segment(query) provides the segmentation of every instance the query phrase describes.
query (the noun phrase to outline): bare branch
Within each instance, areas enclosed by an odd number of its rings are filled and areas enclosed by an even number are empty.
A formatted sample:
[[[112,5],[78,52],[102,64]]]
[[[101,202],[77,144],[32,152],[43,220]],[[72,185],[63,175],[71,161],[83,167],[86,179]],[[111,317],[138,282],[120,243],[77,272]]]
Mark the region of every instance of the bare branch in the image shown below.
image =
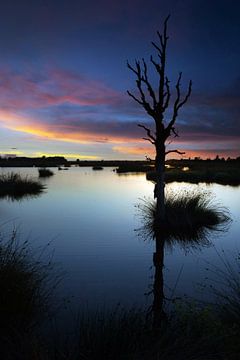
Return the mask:
[[[192,81],[190,80],[189,82],[187,94],[186,95],[182,102],[179,103],[178,108],[178,109],[182,107],[188,100],[189,96],[190,98],[192,87]]]
[[[156,143],[154,141],[148,138],[143,137],[142,139],[148,141],[152,144],[154,145]]]
[[[135,69],[130,65],[128,61],[127,62],[127,67],[134,73],[138,76],[138,72],[135,70],[137,69]]]
[[[177,136],[179,135],[175,132],[175,130],[173,126],[177,118],[179,109],[186,103],[190,96],[192,88],[192,81],[190,80],[187,93],[182,101],[181,100],[181,95],[180,91],[181,85],[182,72],[180,72],[178,78],[176,85],[176,89],[177,95],[176,99],[174,103],[173,110],[172,120],[171,120],[166,128],[166,134],[167,138],[172,130],[176,137]]]
[[[179,135],[176,129],[174,128],[176,127],[172,127],[171,129],[172,133],[173,131],[174,137],[179,137]]]
[[[161,56],[162,52],[162,49],[157,45],[156,44],[156,43],[152,41],[151,44],[152,42],[152,44],[159,53]]]
[[[138,126],[142,128],[146,131],[149,138],[155,143],[156,139],[152,134],[150,129],[145,126],[146,125],[138,124]]]
[[[137,77],[136,81],[137,87],[141,97],[141,100],[128,91],[128,95],[145,108],[146,112],[151,116],[154,117],[155,114],[154,109],[156,106],[156,101],[155,94],[148,79],[147,72],[147,66],[144,60],[143,58],[143,66],[144,68],[142,72],[141,66],[139,61],[135,60],[135,67],[134,67],[127,62],[128,67]],[[142,87],[142,83],[146,84],[150,95],[153,100],[153,109],[146,99],[146,97]]]
[[[170,19],[170,13],[166,18],[164,22],[164,39],[167,40],[168,40],[167,32],[167,28],[169,17]]]
[[[153,60],[153,58],[151,55],[150,60],[155,67],[158,73],[160,74],[161,70],[161,68],[160,64],[159,64]]]
[[[185,153],[186,152],[182,152],[176,149],[172,150],[169,150],[165,152],[165,156],[166,155],[170,153],[176,153],[180,155],[184,155]]]
[[[171,95],[170,93],[170,89],[169,84],[170,82],[167,76],[165,79],[165,83],[166,91],[163,95],[163,96],[165,99],[165,103],[163,105],[163,111],[164,113],[167,108],[168,108]]]
[[[132,92],[127,91],[127,94],[131,97],[138,103],[141,105],[145,104],[141,101],[131,93]]]
[[[146,63],[144,59],[142,59],[144,70],[144,77],[142,77],[142,80],[146,85],[149,92],[149,94],[153,101],[154,108],[156,108],[157,104],[155,93],[148,79],[147,71],[147,67]]]

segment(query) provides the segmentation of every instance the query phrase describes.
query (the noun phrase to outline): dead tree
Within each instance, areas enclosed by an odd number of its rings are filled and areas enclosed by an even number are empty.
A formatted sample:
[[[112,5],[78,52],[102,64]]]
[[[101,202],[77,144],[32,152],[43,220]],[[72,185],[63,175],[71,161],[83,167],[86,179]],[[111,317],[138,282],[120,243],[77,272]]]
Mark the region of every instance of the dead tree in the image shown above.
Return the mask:
[[[135,74],[137,89],[140,95],[136,96],[128,90],[128,95],[144,108],[148,115],[154,120],[155,126],[155,131],[153,132],[146,126],[142,124],[137,125],[146,131],[146,135],[143,139],[154,145],[156,154],[155,157],[156,183],[154,191],[154,195],[157,200],[157,220],[164,223],[165,215],[165,201],[164,188],[165,158],[167,154],[172,153],[185,154],[177,150],[172,150],[166,151],[166,141],[171,136],[178,136],[175,126],[179,111],[188,100],[191,93],[192,81],[190,81],[185,95],[181,96],[181,83],[182,73],[180,72],[175,86],[176,90],[176,96],[172,106],[172,115],[169,121],[165,121],[165,113],[169,106],[171,97],[170,82],[166,74],[166,51],[169,38],[167,34],[168,17],[164,20],[163,33],[157,32],[158,38],[158,43],[152,42],[153,46],[157,52],[158,58],[157,62],[151,55],[150,60],[158,78],[158,89],[154,88],[149,79],[148,72],[148,67],[145,60],[139,61],[136,60],[134,66],[127,63],[128,68]]]

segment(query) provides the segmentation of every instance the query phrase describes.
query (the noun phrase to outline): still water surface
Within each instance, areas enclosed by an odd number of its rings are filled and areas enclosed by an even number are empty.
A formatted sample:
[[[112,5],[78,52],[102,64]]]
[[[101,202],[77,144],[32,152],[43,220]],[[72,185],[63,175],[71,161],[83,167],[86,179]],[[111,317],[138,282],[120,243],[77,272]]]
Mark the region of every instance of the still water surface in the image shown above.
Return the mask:
[[[151,289],[153,272],[152,260],[154,249],[154,243],[148,240],[144,241],[135,230],[142,226],[136,207],[140,198],[153,196],[153,184],[145,179],[145,175],[117,175],[112,168],[106,168],[102,171],[94,171],[90,168],[71,167],[68,171],[60,171],[53,169],[55,176],[41,181],[47,186],[46,191],[38,197],[19,201],[0,200],[1,230],[5,232],[14,227],[18,227],[18,231],[22,239],[29,238],[33,248],[44,247],[50,242],[49,250],[54,250],[54,262],[65,272],[59,289],[59,297],[70,302],[72,307],[87,306],[94,309],[100,306],[110,307],[120,303],[124,306],[147,305],[152,300],[145,294]],[[240,224],[239,213],[240,187],[223,186],[215,184],[209,185],[204,184],[194,185],[183,183],[170,183],[166,188],[178,191],[198,188],[210,190],[215,197],[215,201],[230,209],[232,221],[227,232],[210,234],[210,246],[203,246],[196,249],[184,248],[179,244],[166,248],[164,274],[166,292],[171,294],[173,289],[176,296],[186,295],[205,300],[209,295],[202,291],[199,285],[205,283],[206,269],[210,265],[224,266],[218,254],[224,250],[227,257],[232,261],[240,250],[239,237]],[[38,178],[38,172],[36,168],[2,169],[2,173],[12,171]]]

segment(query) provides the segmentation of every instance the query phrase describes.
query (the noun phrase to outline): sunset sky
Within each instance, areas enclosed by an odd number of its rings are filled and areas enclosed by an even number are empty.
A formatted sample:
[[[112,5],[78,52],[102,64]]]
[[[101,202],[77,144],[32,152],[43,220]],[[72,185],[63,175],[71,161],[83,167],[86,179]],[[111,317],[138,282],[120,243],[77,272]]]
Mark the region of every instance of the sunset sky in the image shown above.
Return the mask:
[[[150,41],[156,40],[156,31],[161,30],[164,18],[170,13],[167,70],[173,91],[179,71],[183,72],[182,87],[186,88],[188,80],[193,79],[192,96],[177,120],[177,126],[180,136],[168,146],[186,151],[186,157],[193,156],[240,156],[240,14],[240,2],[236,0],[120,0],[14,0],[2,2],[0,8],[0,153],[25,156],[62,155],[69,159],[144,159],[145,155],[154,156],[151,144],[141,139],[145,134],[141,128],[137,127],[138,123],[153,125],[141,107],[128,97],[126,90],[135,91],[135,78],[127,68],[126,61],[133,63],[136,58],[149,60],[151,54],[156,55]]]

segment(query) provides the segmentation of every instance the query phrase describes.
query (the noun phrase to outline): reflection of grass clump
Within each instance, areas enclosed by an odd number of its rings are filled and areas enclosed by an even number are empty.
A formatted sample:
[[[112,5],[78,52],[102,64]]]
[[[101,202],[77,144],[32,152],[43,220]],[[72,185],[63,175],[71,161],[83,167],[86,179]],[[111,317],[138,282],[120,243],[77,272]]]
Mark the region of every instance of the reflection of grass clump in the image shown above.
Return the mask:
[[[20,199],[24,197],[25,196],[32,196],[40,194],[43,190],[44,189],[44,185],[34,180],[27,177],[23,177],[18,174],[13,173],[10,173],[6,174],[1,174],[0,177],[0,197],[7,197],[13,200],[16,199]]]
[[[166,197],[165,204],[166,217],[165,222],[163,225],[158,224],[156,218],[156,201],[144,200],[144,202],[138,206],[140,210],[145,230],[152,235],[156,234],[156,231],[166,238],[171,239],[175,238],[181,240],[190,240],[200,241],[205,238],[208,231],[215,230],[219,230],[223,229],[223,225],[227,223],[229,219],[227,209],[218,206],[213,204],[211,196],[206,192],[184,191],[186,192],[172,193],[168,193]]]
[[[40,177],[49,177],[54,175],[54,173],[50,170],[46,168],[40,168],[39,170],[38,168],[39,176]]]

